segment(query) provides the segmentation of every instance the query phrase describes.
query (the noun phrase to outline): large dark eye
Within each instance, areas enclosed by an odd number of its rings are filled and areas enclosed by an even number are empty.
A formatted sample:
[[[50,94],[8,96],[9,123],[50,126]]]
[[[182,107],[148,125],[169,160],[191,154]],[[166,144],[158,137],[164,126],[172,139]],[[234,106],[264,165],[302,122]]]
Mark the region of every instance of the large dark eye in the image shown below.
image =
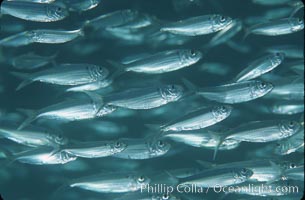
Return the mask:
[[[145,177],[144,176],[140,176],[138,179],[139,183],[140,181],[141,183],[145,181]]]
[[[191,56],[196,56],[196,52],[193,48],[190,52],[191,54]]]
[[[267,87],[267,84],[265,82],[261,82],[260,85],[261,88],[263,89]]]
[[[279,147],[282,145],[280,143],[276,143],[276,146]]]
[[[220,19],[221,22],[225,22],[226,21],[226,17],[225,16],[221,16]]]
[[[243,168],[241,172],[242,174],[246,174],[248,170],[245,168]]]
[[[298,21],[301,25],[303,22],[304,21],[300,18],[299,17]]]
[[[160,147],[164,147],[165,145],[165,143],[161,140],[158,141],[158,146]]]
[[[62,10],[62,8],[61,7],[57,7],[56,12],[61,12]]]
[[[115,144],[115,148],[120,148],[122,145],[122,143],[120,142],[116,142]]]
[[[293,163],[291,163],[290,166],[290,168],[295,168],[297,166]]]
[[[295,122],[294,121],[290,121],[289,124],[290,127],[294,127],[295,126]]]

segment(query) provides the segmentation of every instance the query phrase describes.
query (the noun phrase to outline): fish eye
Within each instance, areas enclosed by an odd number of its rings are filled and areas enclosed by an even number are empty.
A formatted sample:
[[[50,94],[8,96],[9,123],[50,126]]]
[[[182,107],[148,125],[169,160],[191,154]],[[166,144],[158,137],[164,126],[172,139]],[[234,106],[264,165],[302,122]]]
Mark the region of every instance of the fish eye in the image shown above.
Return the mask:
[[[265,82],[261,82],[260,84],[260,88],[264,89],[265,87],[266,89],[267,85]]]
[[[174,90],[175,89],[175,85],[171,85],[171,89]]]
[[[191,54],[191,56],[196,56],[196,52],[193,48],[190,52]]]
[[[140,176],[138,179],[139,183],[140,181],[141,183],[145,181],[145,177],[144,176]]]
[[[295,126],[295,122],[294,121],[290,121],[289,124],[290,127],[294,127]]]
[[[160,147],[164,147],[165,145],[165,143],[161,140],[158,141],[158,146]]]
[[[297,166],[293,163],[291,163],[290,166],[290,168],[295,168]]]
[[[299,17],[298,22],[302,24],[303,22],[304,21],[300,18]]]
[[[62,8],[61,7],[57,7],[56,10],[56,12],[61,12],[62,10]]]
[[[244,167],[241,171],[242,174],[246,174],[248,170],[245,168]]]
[[[279,147],[282,145],[280,143],[276,143],[276,146]]]
[[[163,200],[168,200],[169,199],[169,195],[168,194],[164,194],[162,197]]]
[[[115,148],[120,148],[122,146],[121,142],[116,142],[115,144]]]
[[[221,16],[220,19],[221,22],[225,22],[226,21],[226,17],[225,16]]]

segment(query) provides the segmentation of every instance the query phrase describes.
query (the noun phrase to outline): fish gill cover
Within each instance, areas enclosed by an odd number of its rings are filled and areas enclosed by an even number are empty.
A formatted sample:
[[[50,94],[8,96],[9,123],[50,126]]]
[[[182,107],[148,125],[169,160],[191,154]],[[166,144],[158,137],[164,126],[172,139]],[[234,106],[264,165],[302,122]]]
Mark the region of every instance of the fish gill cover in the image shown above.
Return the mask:
[[[288,200],[301,199],[304,191],[304,19],[304,4],[299,0],[67,0],[5,0],[1,2],[0,66],[0,193],[5,200],[77,199],[96,200],[154,200],[265,199]]]

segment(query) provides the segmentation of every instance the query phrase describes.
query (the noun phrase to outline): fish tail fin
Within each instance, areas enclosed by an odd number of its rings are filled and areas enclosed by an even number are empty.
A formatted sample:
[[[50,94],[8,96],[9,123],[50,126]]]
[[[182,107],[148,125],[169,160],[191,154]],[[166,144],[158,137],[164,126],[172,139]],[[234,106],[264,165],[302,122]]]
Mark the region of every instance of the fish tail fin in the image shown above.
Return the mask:
[[[220,147],[222,144],[225,138],[223,137],[221,137],[217,143],[217,145],[215,147],[213,155],[213,161],[217,160],[216,159],[216,157]]]
[[[116,68],[116,70],[110,77],[111,79],[115,79],[117,78],[126,72],[126,65],[113,61],[109,60],[107,62],[112,66]]]
[[[68,181],[64,181],[66,182],[64,183],[58,188],[50,195],[49,200],[56,200],[60,199],[61,194],[63,194],[63,192],[69,188],[69,184]]]
[[[183,78],[182,81],[186,87],[186,88],[192,92],[196,93],[198,91],[198,87],[193,83],[187,79],[185,78]]]
[[[26,73],[16,72],[11,72],[11,74],[19,78],[24,79],[17,87],[16,90],[17,91],[28,85],[32,83],[33,81],[30,77],[30,75]]]
[[[246,42],[245,41],[251,33],[251,30],[247,28],[245,28],[245,33],[243,37],[242,38],[242,42]]]
[[[90,97],[94,102],[99,102],[100,104],[104,104],[104,100],[102,96],[96,93],[88,91],[83,91],[83,93],[84,93]]]
[[[27,115],[28,116],[26,120],[20,124],[18,128],[17,129],[17,130],[21,130],[27,126],[36,119],[37,115],[35,111],[26,109],[17,109],[18,111]]]

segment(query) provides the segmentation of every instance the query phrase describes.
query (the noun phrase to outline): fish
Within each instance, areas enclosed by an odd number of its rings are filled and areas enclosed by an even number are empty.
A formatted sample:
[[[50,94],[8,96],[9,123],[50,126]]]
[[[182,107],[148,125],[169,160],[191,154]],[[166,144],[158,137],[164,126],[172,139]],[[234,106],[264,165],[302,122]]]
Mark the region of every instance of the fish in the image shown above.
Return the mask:
[[[283,19],[273,20],[254,25],[248,29],[244,38],[251,34],[267,36],[277,36],[291,34],[297,32],[298,32],[304,29],[304,22],[302,19],[296,18],[285,18]]]
[[[236,104],[251,101],[257,99],[266,95],[272,91],[274,87],[272,83],[264,81],[258,80],[253,80],[236,83],[231,83],[218,86],[211,87],[199,88],[188,80],[184,79],[184,82],[188,89],[196,94],[201,96],[208,100],[215,101],[219,103],[232,104]]]
[[[302,127],[296,134],[290,137],[276,142],[274,149],[274,153],[277,155],[288,155],[297,151],[304,147],[304,127]]]
[[[121,152],[114,155],[112,156],[114,157],[124,159],[140,160],[144,160],[159,157],[164,155],[170,150],[171,146],[170,144],[162,139],[154,138],[135,139],[131,139],[123,138],[120,140],[127,144],[127,148],[126,148]]]
[[[42,130],[44,129],[34,127],[19,131],[13,128],[1,127],[0,130],[0,138],[5,138],[9,140],[13,141],[19,144],[25,145],[30,147],[49,146],[54,147],[58,146],[65,145],[68,143],[68,139],[61,134],[54,134],[54,133],[47,130]]]
[[[200,109],[196,111],[187,114],[182,117],[175,120],[165,125],[161,126],[161,132],[174,131],[181,131],[196,130],[208,127],[220,122],[229,117],[233,109],[233,107],[229,105],[218,105],[220,106],[216,106]]]
[[[278,101],[272,104],[272,105],[270,108],[271,112],[275,114],[284,115],[292,115],[302,113],[304,112],[304,103],[305,102],[296,100],[298,101],[289,100],[291,101],[285,100],[287,101],[283,100],[285,101]]]
[[[178,21],[179,22],[173,22],[165,25],[159,30],[162,32],[169,32],[175,34],[189,36],[207,35],[208,34],[214,33],[223,29],[232,23],[232,19],[229,17],[216,14],[212,15],[206,15],[194,17]]]
[[[100,4],[101,0],[89,0],[91,1],[83,0],[76,1],[72,0],[63,0],[63,2],[67,7],[70,11],[74,11],[79,12],[90,10],[96,7]]]
[[[25,79],[26,80],[22,81],[16,89],[17,91],[30,84],[35,81],[52,84],[59,85],[73,86],[78,85],[96,82],[96,81],[100,81],[104,79],[109,75],[109,70],[104,67],[91,64],[81,63],[79,64],[60,64],[54,67],[37,72],[29,74],[16,72],[12,72],[12,74]]]
[[[33,165],[50,165],[65,164],[74,161],[78,158],[76,157],[61,151],[59,149],[51,147],[39,147],[37,148],[31,149],[27,151],[14,154],[13,155],[10,159],[12,159],[12,161],[19,161],[17,162]]]
[[[107,157],[123,151],[127,148],[127,144],[121,141],[117,140],[118,141],[104,141],[84,142],[76,142],[75,141],[73,145],[68,145],[65,147],[63,147],[61,151],[73,156],[85,158],[98,158]]]
[[[56,54],[49,56],[44,56],[38,55],[32,52],[24,54],[13,58],[12,62],[12,66],[16,69],[23,70],[32,70],[37,69],[54,62],[54,60],[57,56],[57,54]]]
[[[202,148],[212,149],[216,148],[217,145],[221,137],[222,132],[216,132],[209,130],[202,129],[204,130],[192,131],[173,131],[165,132],[162,136],[163,138],[173,140],[173,141],[183,143],[190,146]],[[225,140],[221,145],[218,150],[229,150],[237,148],[239,145],[240,141],[232,140]]]
[[[41,3],[25,1],[4,1],[1,5],[1,14],[9,15],[20,19],[37,22],[53,22],[62,20],[66,18],[69,14],[69,13],[66,7],[58,4],[52,3],[43,4]]]
[[[91,27],[95,30],[102,29],[104,29],[108,27],[115,27],[123,25],[136,20],[138,18],[139,14],[139,12],[135,10],[127,9],[125,10],[120,10],[105,14],[92,19],[86,21],[84,25],[86,27]]]
[[[215,169],[211,169],[205,170],[198,174],[185,178],[181,179],[179,185],[177,186],[181,188],[184,187],[189,187],[192,185],[196,185],[196,187],[207,188],[213,188],[218,186],[221,187],[234,185],[239,184],[245,182],[253,175],[253,171],[249,169],[240,167],[235,167],[237,168]]]
[[[178,49],[174,50],[163,51],[150,56],[146,56],[141,59],[138,59],[128,64],[122,64],[109,61],[112,65],[117,67],[119,69],[124,72],[132,72],[148,74],[161,74],[178,70],[195,64],[200,61],[203,55],[200,51],[193,50],[187,49]]]
[[[226,163],[213,165],[212,164],[211,169],[222,169],[239,167],[242,168],[246,168],[252,171],[253,173],[251,177],[249,177],[248,182],[265,182],[269,183],[277,181],[282,179],[283,178],[284,170],[286,170],[287,169],[278,162],[271,159],[272,160],[263,159],[257,160],[259,159],[253,159],[255,160],[251,160],[232,162]]]
[[[277,67],[284,61],[285,55],[286,54],[280,53],[273,53],[275,54],[268,55],[261,57],[250,63],[248,67],[247,67],[238,74],[234,80],[234,82],[239,82],[251,80],[256,78],[262,75],[271,71]]]
[[[140,174],[134,173],[125,172],[123,173],[115,173],[99,174],[87,177],[80,178],[69,182],[69,186],[72,188],[78,188],[95,192],[102,193],[118,193],[135,192],[140,190],[144,187],[149,184],[151,179],[150,178]]]
[[[232,129],[225,138],[228,139],[232,139],[240,141],[249,142],[256,142],[261,143],[275,141],[290,137],[291,136],[295,134],[301,129],[301,125],[300,123],[296,121],[280,120],[270,120],[266,121],[255,121],[246,123],[241,125],[236,128]]]
[[[102,100],[108,105],[112,106],[125,108],[137,110],[143,110],[155,108],[165,105],[172,102],[175,102],[182,98],[184,94],[184,90],[182,86],[178,85],[161,85],[161,86],[137,88],[128,89],[123,91],[107,95]]]
[[[13,0],[14,1],[30,2],[43,3],[52,3],[56,1],[54,0]],[[12,1],[10,0],[8,0],[10,1]]]
[[[111,113],[115,111],[116,107],[108,105],[104,105],[100,99],[96,98],[97,99],[91,98],[86,99],[82,99],[76,100],[72,99],[63,101],[59,103],[52,105],[46,107],[36,111],[29,111],[30,115],[28,117],[17,129],[20,130],[27,126],[34,121],[38,119],[42,119],[55,120],[59,122],[68,122],[95,118],[102,117]]]
[[[65,30],[59,30],[43,29],[40,29],[36,30],[26,31],[9,36],[0,40],[0,46],[11,47],[18,47],[27,45],[35,43],[54,44],[59,44],[68,42],[73,40],[79,37],[84,35],[84,33],[82,29],[73,30],[69,31]]]

